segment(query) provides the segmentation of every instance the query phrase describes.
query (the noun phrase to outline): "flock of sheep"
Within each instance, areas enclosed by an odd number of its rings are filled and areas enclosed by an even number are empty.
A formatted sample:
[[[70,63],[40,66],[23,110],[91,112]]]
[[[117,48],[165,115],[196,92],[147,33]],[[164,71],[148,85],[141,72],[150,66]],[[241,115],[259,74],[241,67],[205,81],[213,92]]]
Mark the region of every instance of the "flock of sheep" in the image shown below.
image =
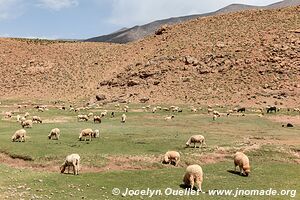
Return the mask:
[[[183,179],[184,184],[192,189],[193,189],[195,185],[197,186],[199,191],[202,191],[203,173],[202,167],[196,164],[192,164],[194,165],[190,165],[186,168],[186,172]],[[234,156],[234,162],[235,170],[236,172],[236,167],[239,166],[240,171],[240,175],[241,174],[248,176],[250,172],[250,166],[249,159],[244,153],[240,152],[236,152]],[[173,163],[177,167],[180,161],[180,156],[179,152],[175,151],[169,151],[167,152],[166,152],[163,159],[163,163],[166,164],[171,164]],[[206,145],[204,136],[200,135],[194,135],[190,137],[186,143],[186,147],[190,147],[190,146],[193,142],[193,147],[196,148],[196,143],[200,144],[199,148],[203,146],[204,145]]]
[[[186,168],[186,172],[184,176],[183,181],[185,185],[190,186],[192,190],[196,184],[198,190],[202,191],[201,187],[203,180],[203,172],[201,166],[197,165],[191,165]],[[24,117],[17,116],[17,120],[21,125],[23,129],[17,130],[11,138],[13,142],[18,141],[25,142],[26,138],[26,130],[23,128],[32,128],[33,123],[42,123],[41,118],[37,116],[33,116],[31,121],[28,119],[29,113],[25,113]],[[68,168],[68,174],[70,166],[74,174],[78,175],[80,168],[80,156],[77,154],[72,154],[67,156],[64,162],[60,168],[61,173],[65,172],[66,168]],[[239,165],[240,173],[246,176],[248,176],[250,172],[250,166],[248,157],[242,152],[237,152],[234,156],[234,161],[235,171],[237,166]],[[173,164],[178,167],[180,160],[180,154],[175,151],[168,151],[164,156],[163,163],[168,164]],[[189,147],[193,145],[195,149],[199,143],[199,148],[206,144],[204,136],[200,135],[192,135],[186,143],[186,147]],[[79,140],[86,140],[87,138],[91,141],[93,137],[94,138],[100,137],[100,133],[99,130],[93,130],[88,128],[81,131],[79,135]],[[102,112],[101,111],[101,115],[93,115],[93,113],[89,113],[88,115],[77,115],[77,121],[88,121],[90,117],[94,117],[93,118],[94,123],[101,123],[101,119],[109,113],[106,110]],[[169,111],[181,113],[182,109],[176,106],[172,106],[168,108],[162,108],[158,106],[152,108],[151,112],[155,113],[159,110]],[[50,132],[47,139],[54,139],[59,140],[60,134],[60,130],[57,128],[53,128]],[[214,110],[209,106],[207,110],[209,114],[212,114],[214,120],[215,120],[222,115],[219,112]],[[233,113],[243,113],[247,110],[244,108],[237,108],[226,112],[227,117]],[[267,108],[267,113],[279,110],[275,107]],[[122,114],[121,119],[121,123],[126,123],[126,114]],[[171,120],[176,116],[172,115],[164,118],[166,120]],[[5,112],[6,117],[12,117],[12,112]],[[124,112],[128,112],[129,107],[126,105],[123,109]],[[150,105],[142,108],[143,110],[149,111]],[[193,107],[192,107],[190,112],[196,112],[199,110]],[[43,112],[46,108],[39,107],[37,110]],[[257,110],[256,112],[263,114],[262,110]],[[112,112],[110,116],[115,117],[114,112]],[[70,111],[77,111],[73,108],[70,108]],[[117,103],[116,107],[121,107]],[[65,110],[64,107],[59,109]]]

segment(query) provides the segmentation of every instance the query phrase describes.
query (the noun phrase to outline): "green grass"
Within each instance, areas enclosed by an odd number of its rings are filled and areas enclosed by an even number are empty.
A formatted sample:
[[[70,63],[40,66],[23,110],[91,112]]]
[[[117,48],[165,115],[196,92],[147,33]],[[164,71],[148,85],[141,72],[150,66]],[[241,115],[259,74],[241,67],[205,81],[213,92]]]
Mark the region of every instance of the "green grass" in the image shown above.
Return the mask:
[[[80,154],[83,166],[103,167],[107,165],[110,157],[124,156],[159,157],[169,150],[176,150],[181,153],[182,163],[200,163],[205,173],[203,187],[204,191],[215,189],[267,189],[271,187],[275,189],[298,189],[300,185],[298,175],[300,171],[299,165],[292,162],[296,157],[289,153],[290,148],[299,150],[300,144],[289,145],[288,141],[293,140],[300,141],[300,130],[297,126],[291,129],[281,127],[280,123],[276,123],[269,120],[252,115],[241,117],[232,116],[220,118],[216,121],[212,121],[212,117],[205,114],[204,110],[198,113],[190,113],[185,105],[183,113],[173,113],[161,111],[154,114],[150,112],[141,112],[142,105],[130,105],[130,109],[140,109],[136,112],[127,112],[127,121],[124,125],[119,122],[122,112],[118,111],[115,118],[105,117],[100,124],[95,124],[91,121],[87,122],[77,122],[76,117],[77,113],[55,109],[40,113],[32,109],[22,109],[14,114],[23,114],[28,111],[31,115],[38,115],[45,121],[50,123],[37,124],[31,129],[26,129],[29,137],[25,143],[13,143],[10,139],[13,133],[22,127],[13,119],[9,120],[3,118],[0,122],[0,152],[15,158],[22,158],[34,164],[41,164],[48,162],[58,167],[63,161],[66,155],[73,153]],[[29,199],[34,195],[41,196],[46,199],[80,199],[84,197],[88,199],[125,199],[130,197],[111,196],[111,189],[116,187],[124,191],[127,187],[133,189],[159,189],[163,190],[167,188],[180,189],[184,172],[184,167],[166,167],[158,163],[139,163],[139,161],[132,161],[131,165],[137,165],[151,168],[151,170],[117,171],[111,171],[95,173],[87,173],[82,170],[79,176],[66,175],[51,172],[12,168],[2,163],[0,169],[0,188],[2,192],[1,200],[6,196],[10,199],[22,198]],[[248,153],[252,167],[252,174],[247,178],[227,172],[234,168],[230,157],[225,156],[225,161],[212,164],[203,164],[199,158],[203,155],[210,155],[218,147],[248,147],[243,141],[250,137],[261,139],[270,138],[279,144],[266,143],[259,149],[254,149]],[[206,139],[207,147],[202,149],[184,148],[186,140],[193,134],[203,134]],[[79,131],[85,128],[99,129],[101,137],[92,141],[78,141]],[[50,130],[56,127],[61,130],[60,141],[48,140],[47,136]],[[230,199],[234,197],[209,197],[207,193],[191,199],[207,198],[216,199]],[[189,197],[156,196],[152,199],[189,199]],[[12,102],[9,107],[0,107],[0,113],[14,109]],[[175,115],[174,121],[164,121],[164,117],[171,114]],[[99,108],[81,112],[82,113],[100,113]],[[277,195],[276,197],[259,197],[261,199],[284,199]],[[102,109],[112,110],[115,106],[108,106]],[[11,196],[14,193],[21,196]],[[258,197],[248,197],[256,200]],[[60,123],[54,122],[61,119]],[[243,199],[243,196],[236,199]],[[236,151],[232,149],[230,153]],[[117,164],[122,166],[122,162]]]

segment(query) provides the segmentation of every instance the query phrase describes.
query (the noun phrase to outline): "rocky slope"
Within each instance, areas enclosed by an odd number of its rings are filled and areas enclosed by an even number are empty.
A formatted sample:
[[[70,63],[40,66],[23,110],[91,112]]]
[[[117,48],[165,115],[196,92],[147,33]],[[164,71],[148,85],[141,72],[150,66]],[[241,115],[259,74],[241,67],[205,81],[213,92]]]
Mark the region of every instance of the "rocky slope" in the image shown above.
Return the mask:
[[[192,104],[199,103],[203,104],[214,103],[232,105],[258,105],[277,104],[283,106],[299,106],[300,100],[300,6],[275,10],[253,11],[244,11],[237,13],[201,18],[173,26],[169,26],[153,35],[139,41],[124,45],[99,43],[63,42],[57,42],[11,39],[0,39],[0,92],[1,98],[69,100],[74,101],[84,99],[94,101],[97,94],[99,98],[105,96],[105,101],[129,101],[136,102],[145,101],[151,103],[187,103]]]
[[[208,13],[195,15],[185,16],[179,17],[175,17],[167,19],[155,21],[144,25],[139,26],[135,26],[131,28],[127,29],[122,29],[119,31],[106,35],[90,38],[85,41],[98,42],[103,42],[122,43],[126,43],[138,40],[155,33],[156,30],[163,25],[168,25],[185,22],[186,21],[197,18],[210,16],[227,13],[240,11],[254,9],[268,9],[281,8],[289,6],[293,6],[300,5],[300,0],[284,0],[270,5],[264,6],[255,6],[240,4],[232,4],[216,11]]]

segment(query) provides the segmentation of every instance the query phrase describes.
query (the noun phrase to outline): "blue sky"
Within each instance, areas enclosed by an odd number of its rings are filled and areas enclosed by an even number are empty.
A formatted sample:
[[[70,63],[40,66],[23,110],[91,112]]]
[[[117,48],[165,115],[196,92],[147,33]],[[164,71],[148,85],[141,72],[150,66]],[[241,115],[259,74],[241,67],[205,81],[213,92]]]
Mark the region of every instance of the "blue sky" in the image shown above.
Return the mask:
[[[0,37],[18,37],[41,38],[55,39],[59,38],[64,39],[83,39],[110,33],[115,31],[124,27],[131,27],[135,25],[141,25],[158,19],[162,19],[171,17],[205,13],[216,10],[232,3],[239,3],[253,5],[266,5],[280,1],[278,0],[211,0],[207,1],[199,0],[0,0]]]

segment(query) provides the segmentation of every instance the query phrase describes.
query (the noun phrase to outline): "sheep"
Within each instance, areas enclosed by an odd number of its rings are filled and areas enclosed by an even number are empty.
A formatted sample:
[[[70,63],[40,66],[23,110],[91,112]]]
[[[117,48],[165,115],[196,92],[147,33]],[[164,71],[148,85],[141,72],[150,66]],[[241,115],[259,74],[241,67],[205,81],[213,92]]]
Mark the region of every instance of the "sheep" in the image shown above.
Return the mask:
[[[92,136],[94,138],[99,138],[100,136],[100,131],[96,129],[96,130],[93,131]]]
[[[209,108],[207,109],[208,113],[209,114],[213,112],[213,109]]]
[[[88,116],[86,115],[78,115],[77,117],[78,121],[83,121],[81,120],[85,121],[88,121]]]
[[[101,117],[99,116],[94,116],[94,123],[98,122],[101,123]]]
[[[126,107],[122,110],[124,110],[124,112],[128,112],[128,109]]]
[[[45,109],[41,107],[40,106],[37,110],[39,111],[37,112],[44,112]]]
[[[170,111],[170,108],[165,108],[167,107],[161,109],[164,111]]]
[[[267,113],[270,113],[274,111],[276,114],[277,109],[276,106],[272,106],[267,108]]]
[[[101,117],[102,117],[106,116],[108,111],[106,110],[102,112],[101,113]]]
[[[172,120],[175,116],[173,114],[172,116],[168,116],[163,119],[167,120]]]
[[[246,108],[244,107],[237,109],[237,112],[245,112],[246,110]]]
[[[218,111],[214,110],[213,113],[213,115],[215,115],[219,117],[220,117],[220,113]]]
[[[83,136],[84,138],[85,136],[85,140],[86,142],[86,137],[89,137],[89,141],[91,141],[92,136],[93,132],[93,130],[89,128],[87,129],[85,129],[80,132],[79,137],[79,141],[81,141]]]
[[[90,113],[89,112],[88,117],[91,117],[95,114],[91,113]]]
[[[197,109],[195,108],[191,108],[191,112],[197,112]]]
[[[32,120],[23,120],[25,121],[21,121],[21,126],[24,128],[32,128],[32,124],[33,124]]]
[[[218,115],[213,115],[213,121],[215,121],[218,117]]]
[[[13,113],[9,111],[5,112],[5,118],[11,118]]]
[[[25,118],[27,119],[30,115],[27,111],[24,115]]]
[[[32,121],[38,123],[42,123],[42,121],[40,117],[38,116],[33,116],[32,119]]]
[[[19,115],[16,116],[17,122],[20,122],[21,116]]]
[[[170,151],[166,152],[164,156],[163,163],[168,164],[172,164],[173,161],[176,167],[177,165],[178,167],[178,164],[180,160],[180,154],[176,151]]]
[[[63,174],[66,168],[67,166],[68,168],[68,174],[69,172],[69,167],[73,167],[73,171],[74,175],[79,175],[80,165],[80,156],[77,154],[72,154],[67,156],[64,162],[60,167],[61,174],[62,172]]]
[[[113,112],[115,111],[111,112],[111,117],[114,118],[115,116],[115,112]]]
[[[26,138],[26,130],[22,129],[18,130],[14,133],[14,134],[11,139],[12,139],[12,142],[14,142],[18,140],[20,142],[25,142]]]
[[[198,191],[202,192],[202,188],[203,176],[203,171],[201,167],[201,166],[194,164],[196,165],[190,165],[186,168],[186,172],[184,176],[183,181],[186,186],[190,186],[192,191],[193,187],[194,189],[195,182],[198,187]]]
[[[59,140],[60,134],[60,129],[56,128],[55,128],[51,130],[48,136],[48,139],[52,139],[53,138],[57,140]]]
[[[240,152],[236,152],[234,156],[234,162],[235,170],[236,172],[236,167],[239,166],[240,172],[240,173],[246,175],[244,176],[248,176],[250,172],[250,168],[249,159],[244,153]]]
[[[162,110],[161,106],[157,106],[155,107],[159,110]]]
[[[191,143],[194,143],[194,148],[196,148],[196,143],[200,143],[202,149],[203,144],[204,145],[206,145],[204,136],[200,135],[193,135],[193,137],[192,135],[186,143],[186,147],[190,147]]]
[[[124,114],[121,116],[121,123],[125,123],[126,121],[127,116]]]
[[[155,106],[152,110],[152,113],[154,113],[158,110],[157,109]]]

